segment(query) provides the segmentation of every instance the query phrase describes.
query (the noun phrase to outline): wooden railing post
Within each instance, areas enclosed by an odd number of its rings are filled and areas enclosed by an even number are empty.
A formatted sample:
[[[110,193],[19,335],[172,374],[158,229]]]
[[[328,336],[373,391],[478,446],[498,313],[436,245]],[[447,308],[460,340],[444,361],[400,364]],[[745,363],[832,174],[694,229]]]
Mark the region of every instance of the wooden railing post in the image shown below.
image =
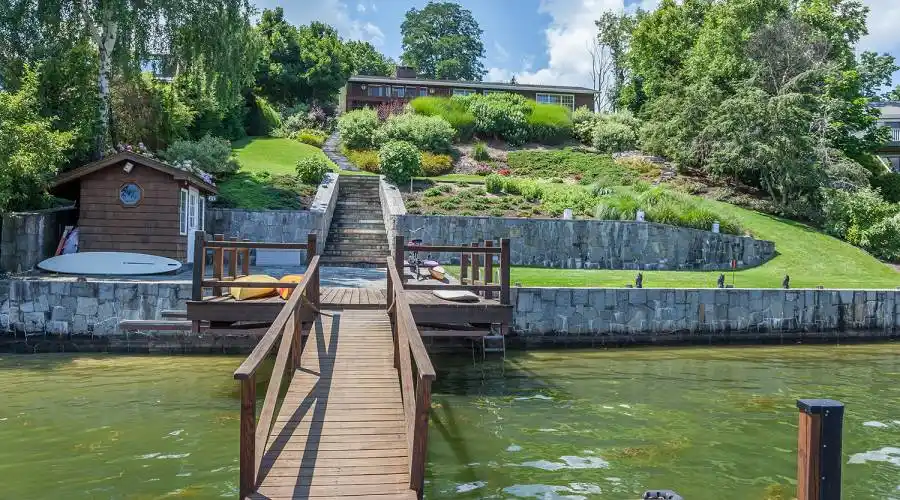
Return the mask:
[[[251,374],[247,379],[241,380],[240,441],[239,476],[239,489],[241,498],[245,498],[256,490],[256,387],[255,374]]]
[[[510,304],[510,267],[511,263],[510,242],[510,238],[502,238],[500,241],[501,252],[500,253],[500,283],[501,287],[500,296],[500,300],[501,304]]]
[[[394,262],[399,275],[400,284],[395,284],[395,286],[401,286],[406,280],[406,268],[404,264],[405,254],[405,238],[401,235],[396,235],[394,243]]]
[[[242,248],[241,251],[241,272],[243,276],[249,275],[250,257],[250,248]],[[250,240],[246,238],[242,240],[245,242],[249,242]]]
[[[471,246],[473,247],[473,251],[471,255],[471,276],[472,284],[476,284],[480,281],[479,261],[480,263],[480,255],[474,251],[479,247],[479,242],[473,242]]]
[[[463,252],[465,253],[461,253],[460,262],[460,284],[467,284],[468,280],[468,274],[469,260],[470,254]]]
[[[192,300],[197,301],[202,300],[203,290],[202,284],[205,268],[205,259],[206,255],[205,248],[205,243],[206,239],[204,231],[196,231],[194,234],[193,271],[192,286]]]
[[[221,281],[223,276],[224,258],[224,252],[222,247],[215,247],[213,254],[213,276],[216,281]],[[213,287],[212,295],[217,296],[222,296],[222,287]],[[224,241],[224,234],[214,234],[214,240],[219,242]]]
[[[801,399],[796,402],[799,409],[798,448],[798,475],[797,500],[837,500],[841,499],[842,433],[842,426],[844,410],[843,404],[837,401],[825,399]]]
[[[313,256],[317,255],[317,235],[314,233],[309,233],[307,240],[307,245],[306,262],[308,266],[313,258]]]
[[[491,284],[493,281],[493,261],[494,257],[493,254],[485,254],[484,259],[484,284]],[[487,248],[493,248],[493,240],[485,240],[483,245]],[[494,292],[485,290],[484,294],[485,298],[493,299]]]
[[[235,247],[229,248],[229,262],[228,271],[231,278],[233,279],[237,277],[237,262],[239,250]],[[236,242],[240,239],[236,236],[230,238],[230,241]]]
[[[424,377],[420,375],[416,385],[415,414],[413,427],[414,431],[410,461],[410,488],[416,491],[420,499],[423,495],[425,471],[427,458],[427,447],[429,416],[431,405],[431,377]]]

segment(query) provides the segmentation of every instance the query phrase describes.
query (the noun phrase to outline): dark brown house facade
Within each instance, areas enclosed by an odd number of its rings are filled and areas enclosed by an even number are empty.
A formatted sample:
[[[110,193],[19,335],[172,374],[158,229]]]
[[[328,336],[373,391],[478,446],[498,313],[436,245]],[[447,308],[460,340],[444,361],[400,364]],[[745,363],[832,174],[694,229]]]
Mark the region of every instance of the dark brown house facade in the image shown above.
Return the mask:
[[[408,68],[398,67],[395,77],[365,76],[361,75],[351,76],[341,94],[341,108],[345,111],[367,107],[377,107],[382,104],[395,101],[406,102],[421,96],[433,96],[442,97],[480,93],[506,92],[519,94],[541,103],[558,104],[573,110],[584,105],[593,110],[595,91],[584,87],[575,87],[466,81],[433,80],[419,79]]]
[[[79,251],[106,251],[143,253],[189,262],[192,252],[194,231],[203,229],[207,197],[217,194],[216,187],[192,173],[132,152],[122,152],[59,175],[51,184],[51,191],[59,196],[76,200],[78,209]]]

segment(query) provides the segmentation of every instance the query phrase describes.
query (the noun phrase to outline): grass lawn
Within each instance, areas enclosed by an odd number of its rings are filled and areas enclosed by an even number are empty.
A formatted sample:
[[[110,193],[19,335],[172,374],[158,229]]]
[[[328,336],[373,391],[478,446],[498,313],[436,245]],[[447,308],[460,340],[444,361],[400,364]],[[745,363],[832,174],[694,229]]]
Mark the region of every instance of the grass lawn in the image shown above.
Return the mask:
[[[318,155],[324,158],[325,156],[321,149],[292,139],[284,138],[260,137],[249,137],[232,143],[232,149],[238,161],[241,165],[241,170],[254,173],[263,172],[268,172],[272,175],[281,174],[295,175],[296,162],[302,158]]]
[[[856,247],[796,222],[778,218],[723,203],[711,202],[724,212],[731,213],[757,238],[774,241],[778,255],[763,266],[735,272],[735,286],[739,288],[779,288],[785,274],[790,275],[792,288],[813,288],[819,285],[829,288],[894,288],[900,285],[900,273]],[[514,267],[511,272],[512,281],[528,286],[593,287],[620,287],[633,282],[637,271],[623,270],[580,270]],[[643,271],[645,288],[673,287],[677,288],[714,287],[720,271],[704,272],[674,271]],[[731,284],[731,272],[726,272],[726,283]],[[458,276],[458,266],[450,271]]]
[[[216,205],[252,210],[279,209],[289,210],[306,208],[317,187],[300,183],[296,177],[295,165],[299,159],[316,155],[326,156],[321,150],[315,147],[292,139],[263,137],[249,137],[231,144],[234,154],[241,166],[236,174],[219,183],[219,199]]]

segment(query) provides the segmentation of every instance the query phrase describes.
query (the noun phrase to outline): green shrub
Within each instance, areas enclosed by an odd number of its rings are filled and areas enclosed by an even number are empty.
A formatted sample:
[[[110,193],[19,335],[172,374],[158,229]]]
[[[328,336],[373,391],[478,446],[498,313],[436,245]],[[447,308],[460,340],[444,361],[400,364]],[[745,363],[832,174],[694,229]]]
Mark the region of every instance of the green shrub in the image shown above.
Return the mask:
[[[566,149],[551,151],[531,150],[510,152],[506,161],[513,175],[543,178],[559,177],[564,178],[577,178],[587,184],[598,182],[608,186],[626,185],[635,182],[638,178],[638,173],[627,166],[618,164],[608,155],[578,152]]]
[[[300,129],[293,137],[300,142],[320,148],[322,148],[326,140],[325,134],[314,129]]]
[[[403,141],[390,141],[383,145],[379,151],[379,160],[381,171],[388,179],[397,184],[404,184],[420,172],[420,164],[421,160],[419,152],[413,144]]]
[[[570,110],[559,105],[530,102],[531,111],[527,119],[529,131],[530,140],[544,144],[558,144],[569,140],[573,133],[573,124]]]
[[[529,139],[529,131],[527,118],[530,112],[530,108],[526,98],[518,94],[502,93],[493,93],[486,95],[472,95],[469,110],[475,117],[475,127],[476,133],[486,136],[502,138],[512,145],[522,145]]]
[[[497,174],[491,174],[485,177],[485,188],[488,193],[495,194],[502,193],[505,181],[505,177],[501,176]]]
[[[300,180],[305,184],[317,184],[321,183],[327,173],[331,170],[329,161],[322,156],[314,155],[299,160],[296,165],[296,170]]]
[[[698,198],[657,186],[638,191],[632,188],[603,189],[595,187],[593,193],[598,194],[598,202],[593,212],[594,218],[602,220],[636,220],[637,210],[644,210],[646,221],[710,231],[714,222],[719,221],[721,232],[731,234],[741,234],[743,230],[739,222],[732,217],[715,211]]]
[[[409,104],[414,113],[418,115],[429,116],[439,116],[446,120],[455,130],[455,139],[463,141],[471,139],[475,130],[475,118],[468,109],[467,101],[454,98],[448,98],[424,96],[412,100]]]
[[[887,201],[893,203],[900,202],[900,174],[893,172],[886,172],[876,176],[871,179],[871,184],[873,188],[878,188],[883,198]]]
[[[423,176],[430,177],[442,175],[453,172],[453,166],[452,159],[449,155],[435,154],[427,152],[421,152],[421,171]]]
[[[247,115],[247,133],[252,136],[264,136],[268,135],[274,130],[278,129],[282,124],[280,113],[264,98],[259,96],[251,96],[250,104]]]
[[[338,128],[342,142],[348,149],[370,149],[375,147],[375,135],[380,123],[376,111],[367,108],[348,112],[342,115],[338,121]]]
[[[474,159],[478,161],[489,161],[492,159],[488,151],[487,146],[484,142],[477,142],[474,147]]]
[[[435,197],[443,195],[443,191],[437,187],[432,187],[427,189],[423,192],[423,196],[426,197]]]
[[[895,214],[877,222],[869,228],[862,232],[860,239],[860,246],[866,249],[877,257],[886,260],[895,262],[900,261],[900,214]]]
[[[860,246],[863,233],[872,226],[886,218],[890,217],[898,212],[898,207],[885,201],[877,191],[870,188],[866,188],[851,192],[840,190],[827,189],[822,191],[822,205],[823,229],[829,234],[844,239],[852,244]]]
[[[208,173],[218,176],[223,176],[235,173],[239,169],[239,164],[233,156],[229,141],[220,138],[207,135],[198,141],[181,140],[176,141],[160,154],[165,160],[171,163],[179,163],[190,161],[192,165]]]
[[[378,152],[377,150],[352,150],[342,147],[342,152],[353,165],[362,170],[376,174],[380,173],[380,168]]]
[[[637,136],[634,130],[630,128],[626,125],[615,121],[599,121],[594,126],[592,131],[591,142],[592,146],[599,151],[609,153],[631,150],[635,148],[637,141]]]
[[[409,113],[403,114],[390,116],[378,130],[376,142],[382,143],[392,140],[406,141],[415,145],[421,150],[439,154],[449,152],[455,132],[448,121],[440,116],[426,116]]]

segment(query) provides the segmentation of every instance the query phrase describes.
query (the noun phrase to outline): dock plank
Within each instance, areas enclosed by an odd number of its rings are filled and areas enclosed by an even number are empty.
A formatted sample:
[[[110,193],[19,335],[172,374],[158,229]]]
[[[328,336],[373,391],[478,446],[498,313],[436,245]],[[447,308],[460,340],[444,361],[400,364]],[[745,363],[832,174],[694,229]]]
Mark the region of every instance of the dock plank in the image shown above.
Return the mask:
[[[294,374],[274,424],[262,461],[257,492],[247,498],[416,498],[409,488],[408,426],[405,418],[397,373],[393,365],[393,347],[389,320],[384,310],[346,309],[335,313],[333,318],[324,316],[314,325],[301,356],[300,367]],[[349,304],[370,305],[379,298],[378,292],[365,289],[323,289],[323,304],[328,300]]]

